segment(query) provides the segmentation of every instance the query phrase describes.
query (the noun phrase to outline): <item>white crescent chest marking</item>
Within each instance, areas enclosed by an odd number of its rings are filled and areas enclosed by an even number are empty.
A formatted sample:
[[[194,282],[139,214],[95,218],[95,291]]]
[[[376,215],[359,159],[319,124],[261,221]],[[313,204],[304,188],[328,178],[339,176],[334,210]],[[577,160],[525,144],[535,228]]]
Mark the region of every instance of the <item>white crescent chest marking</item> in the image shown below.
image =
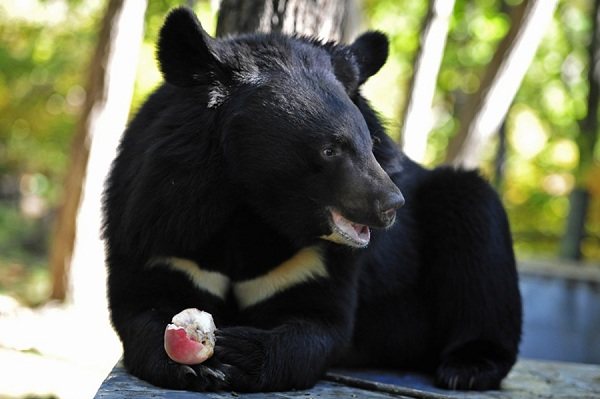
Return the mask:
[[[327,278],[329,275],[320,251],[317,247],[308,247],[300,250],[294,256],[263,275],[249,280],[233,283],[233,291],[239,305],[242,309],[249,307],[267,299],[276,294],[299,284],[312,280],[320,278]]]
[[[148,262],[148,266],[165,266],[173,270],[181,272],[187,276],[197,288],[207,292],[224,300],[226,298],[230,285],[230,278],[219,272],[203,270],[196,262],[186,259],[174,257],[166,257],[164,258],[155,258]]]

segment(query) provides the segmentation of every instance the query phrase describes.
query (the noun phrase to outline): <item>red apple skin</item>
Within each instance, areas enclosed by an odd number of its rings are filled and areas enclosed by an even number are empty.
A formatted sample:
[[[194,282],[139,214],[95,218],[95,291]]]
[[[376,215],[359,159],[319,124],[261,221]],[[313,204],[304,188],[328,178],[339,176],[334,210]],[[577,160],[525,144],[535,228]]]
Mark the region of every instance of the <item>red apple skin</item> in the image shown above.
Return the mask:
[[[180,364],[191,365],[199,364],[205,361],[210,356],[206,356],[206,350],[203,352],[204,346],[202,343],[190,339],[187,335],[184,328],[170,325],[165,329],[164,340],[164,347],[167,354],[172,360]]]

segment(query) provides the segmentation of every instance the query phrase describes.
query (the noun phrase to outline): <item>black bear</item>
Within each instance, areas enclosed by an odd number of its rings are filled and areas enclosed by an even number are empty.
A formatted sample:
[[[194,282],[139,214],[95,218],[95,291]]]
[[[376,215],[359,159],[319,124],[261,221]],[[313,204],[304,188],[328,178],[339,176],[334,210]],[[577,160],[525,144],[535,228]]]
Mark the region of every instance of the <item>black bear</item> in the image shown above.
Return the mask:
[[[379,32],[366,32],[348,46],[281,34],[252,34],[222,39],[210,38],[191,11],[180,7],[169,14],[159,35],[158,58],[165,82],[154,92],[132,120],[124,134],[104,192],[104,227],[109,275],[108,290],[112,322],[124,345],[124,364],[131,373],[156,385],[178,389],[264,391],[311,387],[331,365],[387,367],[422,370],[433,373],[439,386],[454,389],[496,389],[516,360],[521,328],[521,306],[511,240],[506,215],[495,191],[474,172],[442,168],[427,170],[405,157],[385,133],[376,114],[360,94],[360,86],[383,65],[387,57],[388,39]],[[213,314],[218,329],[214,356],[201,365],[188,366],[171,361],[163,349],[163,332],[173,316],[185,308],[198,308]]]

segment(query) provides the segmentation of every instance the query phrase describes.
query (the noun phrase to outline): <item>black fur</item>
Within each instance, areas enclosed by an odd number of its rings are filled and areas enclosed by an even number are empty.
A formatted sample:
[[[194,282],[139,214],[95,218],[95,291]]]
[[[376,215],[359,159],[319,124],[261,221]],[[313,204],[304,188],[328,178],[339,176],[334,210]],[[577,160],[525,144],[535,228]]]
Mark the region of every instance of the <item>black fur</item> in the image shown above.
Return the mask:
[[[104,205],[111,319],[124,345],[124,363],[130,372],[159,386],[181,389],[263,391],[310,387],[333,364],[420,369],[434,373],[439,386],[460,389],[495,389],[515,362],[521,329],[521,307],[511,241],[506,215],[494,191],[475,173],[442,168],[429,171],[407,159],[385,133],[376,115],[359,93],[357,88],[382,66],[387,56],[387,40],[382,33],[367,33],[348,46],[274,34],[247,35],[226,39],[210,39],[189,9],[179,8],[170,13],[159,38],[158,57],[166,82],[144,104],[125,132],[105,190]],[[193,260],[205,270],[220,272],[235,283],[263,275],[309,245],[319,250],[329,277],[310,279],[243,309],[232,291],[223,299],[195,287],[186,275],[165,267],[147,267],[149,260],[175,257]],[[214,356],[200,366],[184,366],[170,361],[163,348],[163,333],[172,316],[190,306],[212,313],[219,331]],[[362,250],[320,239],[332,233],[330,209],[335,208],[354,223],[387,228],[393,221],[393,210],[403,203],[398,186],[406,198],[406,206],[397,212],[395,223],[389,229],[373,231],[369,248]]]

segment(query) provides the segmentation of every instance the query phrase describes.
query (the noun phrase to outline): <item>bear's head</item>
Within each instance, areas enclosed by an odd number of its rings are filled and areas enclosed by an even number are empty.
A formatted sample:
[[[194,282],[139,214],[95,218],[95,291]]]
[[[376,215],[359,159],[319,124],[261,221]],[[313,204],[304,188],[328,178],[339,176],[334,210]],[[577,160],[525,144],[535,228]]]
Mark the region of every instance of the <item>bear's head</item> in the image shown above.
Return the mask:
[[[395,221],[396,211],[404,202],[401,192],[378,163],[373,154],[373,141],[363,115],[356,104],[359,87],[384,64],[387,56],[388,39],[381,33],[367,32],[347,46],[278,34],[255,34],[215,40],[206,33],[193,13],[184,7],[170,13],[161,31],[158,47],[158,57],[164,78],[169,84],[193,91],[202,99],[198,104],[199,112],[214,112],[226,173],[236,190],[238,199],[272,227],[293,241],[304,243],[321,238],[354,247],[364,247],[369,243],[370,235],[369,227],[387,228]],[[207,127],[198,127],[199,133]]]

